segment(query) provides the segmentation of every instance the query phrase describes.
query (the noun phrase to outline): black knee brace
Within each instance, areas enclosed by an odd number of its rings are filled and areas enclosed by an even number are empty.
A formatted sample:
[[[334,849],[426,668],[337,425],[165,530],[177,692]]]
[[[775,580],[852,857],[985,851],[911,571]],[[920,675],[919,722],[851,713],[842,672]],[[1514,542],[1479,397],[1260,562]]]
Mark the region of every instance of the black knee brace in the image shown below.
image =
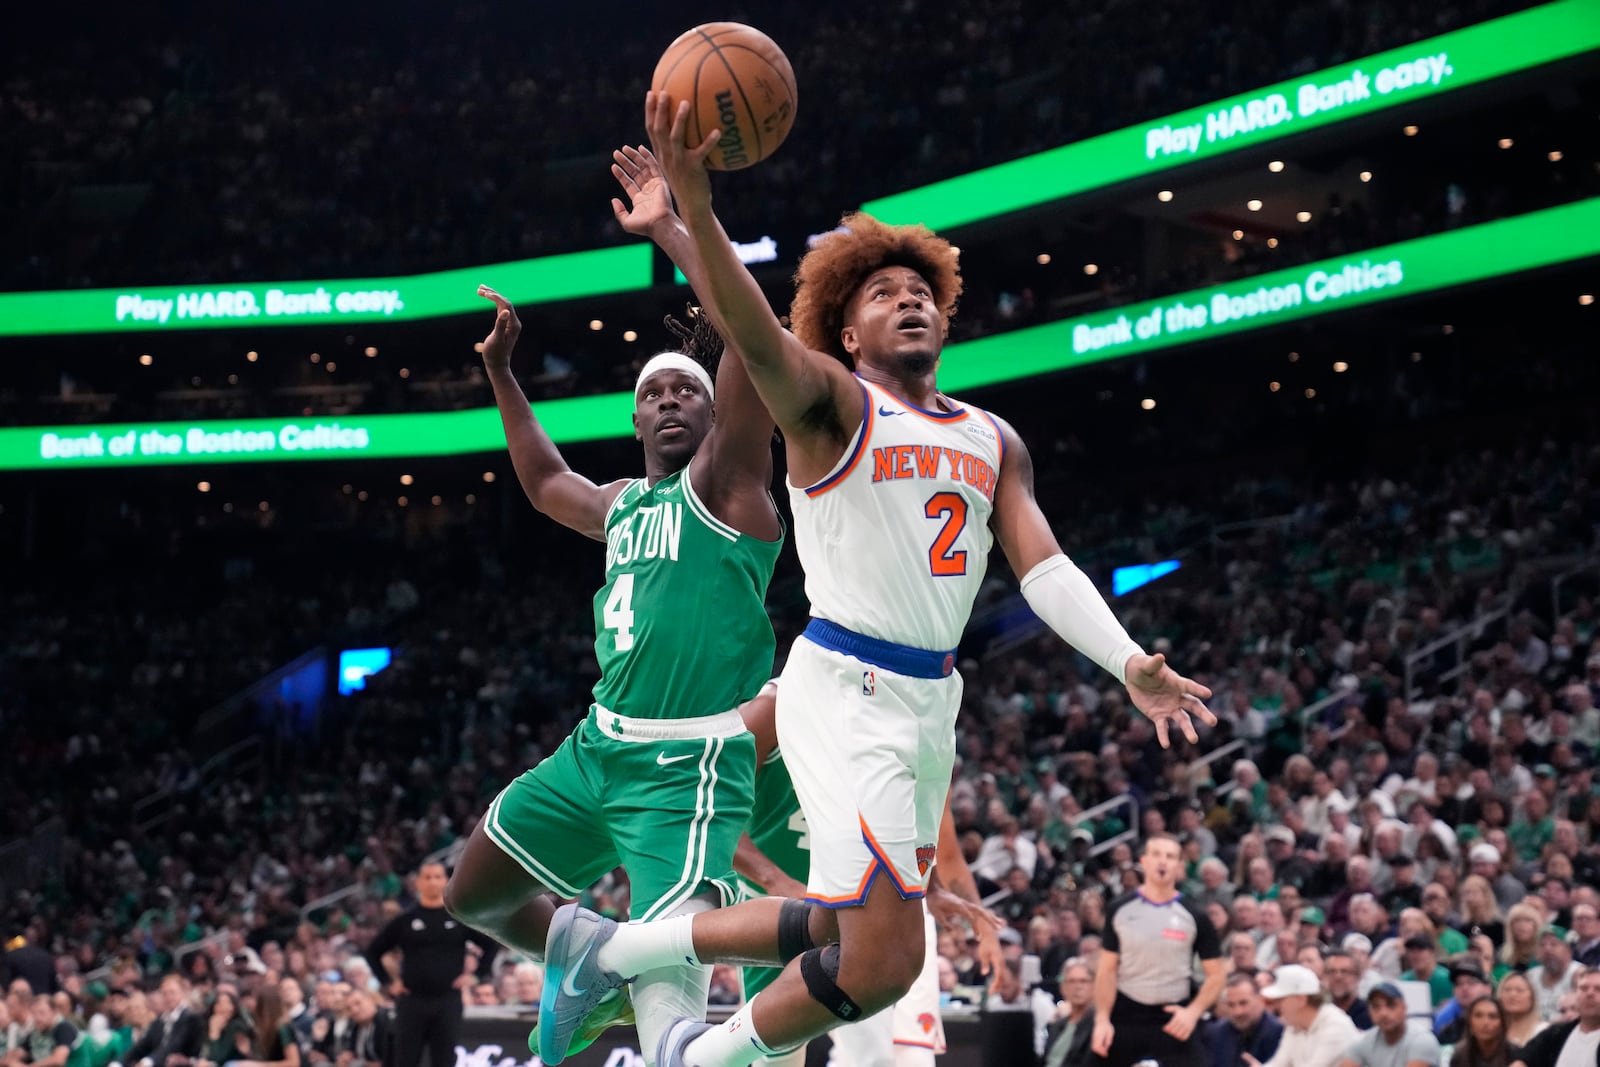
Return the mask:
[[[840,947],[837,943],[821,949],[811,949],[800,956],[800,972],[810,995],[838,1018],[848,1023],[859,1020],[862,1016],[862,1008],[835,983],[839,968]]]
[[[781,961],[785,964],[816,947],[809,929],[809,921],[812,905],[802,899],[786,899],[781,907],[778,926],[778,950]]]

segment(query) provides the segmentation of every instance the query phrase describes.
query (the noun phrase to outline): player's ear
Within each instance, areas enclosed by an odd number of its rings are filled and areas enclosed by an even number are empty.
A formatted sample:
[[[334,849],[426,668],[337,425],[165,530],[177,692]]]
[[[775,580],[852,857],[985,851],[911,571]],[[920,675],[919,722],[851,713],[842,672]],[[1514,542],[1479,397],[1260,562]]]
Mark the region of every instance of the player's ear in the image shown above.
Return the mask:
[[[853,358],[859,353],[860,345],[855,326],[843,326],[840,335],[841,341],[847,353]]]
[[[633,426],[635,439],[642,442],[643,438],[641,431],[639,429],[639,417],[636,409],[630,418]]]

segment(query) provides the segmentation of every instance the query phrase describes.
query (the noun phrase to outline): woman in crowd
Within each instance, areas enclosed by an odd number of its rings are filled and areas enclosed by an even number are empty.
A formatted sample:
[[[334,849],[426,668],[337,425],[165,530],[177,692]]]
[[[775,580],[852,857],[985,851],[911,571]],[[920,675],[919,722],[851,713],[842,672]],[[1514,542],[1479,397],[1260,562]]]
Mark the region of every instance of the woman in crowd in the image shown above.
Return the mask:
[[[1232,882],[1236,886],[1249,886],[1248,877],[1251,861],[1265,856],[1264,839],[1261,834],[1253,831],[1243,835],[1239,841]]]
[[[293,1031],[288,1021],[280,993],[274,986],[263,986],[255,995],[255,1024],[250,1045],[252,1055],[235,1061],[235,1067],[301,1067],[301,1056]]]
[[[1496,996],[1503,1010],[1504,1021],[1508,1039],[1519,1046],[1524,1045],[1549,1024],[1539,1016],[1536,993],[1532,982],[1525,973],[1512,971],[1500,979]]]
[[[1470,875],[1462,881],[1459,893],[1459,906],[1461,917],[1460,930],[1470,938],[1477,934],[1482,934],[1488,937],[1496,950],[1505,942],[1505,925],[1491,885],[1487,879],[1480,875]]]
[[[202,1067],[212,1067],[250,1056],[251,1027],[236,994],[227,988],[218,992],[212,1000],[199,1060]]]
[[[1500,953],[1500,961],[1512,970],[1522,972],[1537,965],[1538,932],[1540,928],[1540,915],[1530,904],[1520,903],[1511,907],[1507,915],[1505,940]]]
[[[1450,1067],[1508,1067],[1519,1059],[1521,1048],[1508,1039],[1505,1016],[1500,1003],[1490,996],[1477,998],[1467,1009],[1468,1026],[1466,1035],[1455,1045]]]

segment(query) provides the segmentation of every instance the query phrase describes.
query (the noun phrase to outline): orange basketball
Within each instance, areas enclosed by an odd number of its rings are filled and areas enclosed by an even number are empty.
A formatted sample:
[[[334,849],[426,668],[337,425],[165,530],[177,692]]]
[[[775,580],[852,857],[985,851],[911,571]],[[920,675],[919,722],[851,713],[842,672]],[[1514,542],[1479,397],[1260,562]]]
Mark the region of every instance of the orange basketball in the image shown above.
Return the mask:
[[[681,35],[665,52],[652,75],[652,89],[670,94],[674,108],[685,99],[691,104],[687,127],[687,145],[699,146],[713,129],[722,129],[722,136],[707,158],[707,166],[720,171],[746,168],[770,156],[788,135],[798,107],[794,73],[786,56],[770,38],[752,27],[728,21],[703,24]]]

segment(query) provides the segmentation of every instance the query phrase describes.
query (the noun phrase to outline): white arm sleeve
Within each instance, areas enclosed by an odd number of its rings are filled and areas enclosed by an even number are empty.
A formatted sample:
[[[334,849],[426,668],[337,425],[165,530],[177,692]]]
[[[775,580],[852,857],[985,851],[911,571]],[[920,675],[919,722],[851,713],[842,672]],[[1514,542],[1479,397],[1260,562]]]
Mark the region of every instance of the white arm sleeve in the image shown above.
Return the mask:
[[[1021,590],[1028,604],[1057,635],[1113,675],[1119,683],[1126,684],[1126,666],[1129,658],[1144,651],[1126,632],[1087,576],[1064,554],[1057,554],[1039,563],[1022,579]]]

